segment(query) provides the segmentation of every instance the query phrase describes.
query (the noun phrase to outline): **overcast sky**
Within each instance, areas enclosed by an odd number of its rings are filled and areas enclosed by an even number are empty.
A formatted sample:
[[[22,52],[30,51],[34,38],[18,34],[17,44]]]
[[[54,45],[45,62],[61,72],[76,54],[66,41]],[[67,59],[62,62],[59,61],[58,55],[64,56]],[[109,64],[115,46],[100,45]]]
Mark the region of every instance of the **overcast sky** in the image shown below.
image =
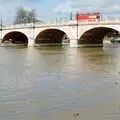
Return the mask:
[[[55,19],[57,17],[62,17],[68,15],[71,11],[75,13],[76,11],[81,12],[101,12],[102,14],[111,15],[113,14],[116,15],[120,16],[120,0],[0,0],[0,15],[3,19],[5,23],[10,23],[13,19],[14,18],[17,7],[22,6],[26,8],[27,9],[36,9],[37,14],[39,18],[47,20]]]

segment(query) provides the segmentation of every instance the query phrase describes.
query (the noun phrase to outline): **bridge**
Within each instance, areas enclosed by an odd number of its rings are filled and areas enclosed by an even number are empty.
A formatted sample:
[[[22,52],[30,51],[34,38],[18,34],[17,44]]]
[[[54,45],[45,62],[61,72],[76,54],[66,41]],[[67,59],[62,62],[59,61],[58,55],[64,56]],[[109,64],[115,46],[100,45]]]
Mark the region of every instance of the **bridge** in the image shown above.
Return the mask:
[[[88,22],[70,21],[53,22],[39,23],[40,22],[26,24],[8,25],[1,26],[0,37],[1,41],[0,43],[1,45],[6,44],[22,44],[28,46],[35,46],[51,44],[51,45],[54,44],[64,45],[65,44],[70,46],[71,47],[77,47],[80,45],[95,45],[93,46],[99,45],[103,45],[103,41],[106,36],[108,37],[115,36],[120,36],[120,20],[118,21],[110,21],[106,20],[108,21],[92,21]]]

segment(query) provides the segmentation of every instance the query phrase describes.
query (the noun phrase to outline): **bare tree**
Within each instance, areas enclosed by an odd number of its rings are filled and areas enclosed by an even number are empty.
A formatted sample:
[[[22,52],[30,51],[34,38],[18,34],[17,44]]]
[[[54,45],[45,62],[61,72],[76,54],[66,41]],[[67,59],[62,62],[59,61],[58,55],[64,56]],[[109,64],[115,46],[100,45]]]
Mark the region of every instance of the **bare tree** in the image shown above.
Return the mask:
[[[32,9],[32,10],[28,12],[28,21],[29,23],[32,22],[36,21],[36,14],[35,9]]]
[[[29,23],[33,22],[38,21],[37,18],[37,17],[35,9],[30,10],[30,11],[22,7],[19,7],[16,12],[15,21],[14,19],[14,24],[18,24]]]

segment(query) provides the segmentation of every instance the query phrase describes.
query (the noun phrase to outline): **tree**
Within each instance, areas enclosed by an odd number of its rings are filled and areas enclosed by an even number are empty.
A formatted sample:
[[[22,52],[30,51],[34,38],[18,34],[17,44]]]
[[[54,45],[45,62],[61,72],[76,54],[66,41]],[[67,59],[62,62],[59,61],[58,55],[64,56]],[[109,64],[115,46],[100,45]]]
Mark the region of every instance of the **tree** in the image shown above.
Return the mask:
[[[28,13],[28,23],[36,21],[36,14],[35,9],[33,9],[29,12]]]
[[[29,23],[33,22],[38,21],[36,16],[36,12],[35,9],[29,10],[24,9],[26,8],[21,7],[20,6],[17,10],[14,22],[14,24],[18,24]]]
[[[24,8],[20,7],[19,9],[18,7],[16,14],[14,22],[14,24],[18,24],[25,23],[25,19],[27,15],[27,12]]]

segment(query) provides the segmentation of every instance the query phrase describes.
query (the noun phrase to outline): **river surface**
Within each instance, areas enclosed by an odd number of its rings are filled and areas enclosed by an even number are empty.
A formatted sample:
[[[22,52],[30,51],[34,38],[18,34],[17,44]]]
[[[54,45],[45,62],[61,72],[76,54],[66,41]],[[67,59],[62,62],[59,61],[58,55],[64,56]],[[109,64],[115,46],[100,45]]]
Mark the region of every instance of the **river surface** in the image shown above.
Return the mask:
[[[0,120],[120,120],[120,45],[105,45],[104,47],[94,48],[78,48],[56,47],[27,48],[21,47],[0,47],[0,104]]]

